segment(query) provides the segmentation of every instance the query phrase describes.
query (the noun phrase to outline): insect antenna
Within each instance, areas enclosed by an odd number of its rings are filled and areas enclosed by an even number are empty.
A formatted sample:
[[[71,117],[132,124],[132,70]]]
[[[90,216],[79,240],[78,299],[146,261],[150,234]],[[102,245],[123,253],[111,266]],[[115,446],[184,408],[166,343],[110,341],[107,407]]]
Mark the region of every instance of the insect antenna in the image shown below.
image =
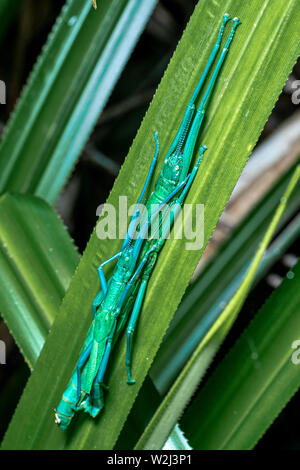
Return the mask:
[[[223,21],[219,31],[218,37],[216,42],[213,48],[204,71],[201,76],[196,88],[189,103],[189,105],[193,105],[195,102],[202,88],[203,84],[212,65],[220,47],[226,23],[231,20],[230,16],[227,13],[223,15]]]
[[[237,17],[233,19],[233,25],[229,36],[226,42],[216,66],[211,78],[204,95],[202,100],[198,109],[198,112],[200,112],[204,109],[210,95],[214,86],[216,80],[229,49],[231,43],[233,39],[235,31],[239,24],[241,24],[240,20]]]
[[[213,89],[214,85],[226,56],[229,50],[230,44],[234,36],[235,31],[240,22],[239,18],[233,18],[233,25],[229,36],[222,51],[218,61],[216,65],[202,100],[196,114],[192,124],[191,129],[187,138],[183,153],[183,165],[181,173],[181,180],[183,180],[187,174],[190,163],[195,147],[197,138],[204,118],[205,112],[205,107]]]
[[[217,39],[214,45],[207,63],[205,68],[200,78],[193,94],[188,105],[180,128],[175,139],[175,154],[179,155],[181,152],[187,136],[193,116],[194,116],[195,102],[202,88],[220,47],[225,27],[227,22],[231,20],[230,16],[227,13],[223,15],[223,21],[219,31]],[[174,150],[174,146],[172,145],[167,155],[167,159]]]

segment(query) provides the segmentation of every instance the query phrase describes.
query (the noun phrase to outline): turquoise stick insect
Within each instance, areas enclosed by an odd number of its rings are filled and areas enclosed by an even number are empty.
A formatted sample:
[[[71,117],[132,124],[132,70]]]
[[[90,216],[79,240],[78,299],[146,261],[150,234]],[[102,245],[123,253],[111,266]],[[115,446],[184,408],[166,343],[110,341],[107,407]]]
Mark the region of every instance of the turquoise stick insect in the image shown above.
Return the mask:
[[[192,171],[189,171],[197,139],[205,113],[205,107],[228,51],[236,29],[240,22],[237,18],[233,18],[233,26],[207,87],[199,107],[195,114],[195,103],[220,47],[225,25],[231,18],[225,13],[217,39],[203,73],[188,105],[181,124],[165,158],[154,190],[146,204],[147,211],[146,220],[141,218],[138,207],[144,198],[155,168],[159,151],[158,135],[155,133],[156,149],[145,183],[137,203],[137,207],[130,222],[127,235],[120,251],[98,267],[101,289],[95,298],[92,306],[93,320],[74,371],[55,413],[57,423],[64,430],[68,427],[76,411],[83,410],[95,418],[104,406],[103,392],[106,388],[103,382],[112,348],[130,316],[127,332],[127,344],[126,365],[128,373],[128,383],[132,384],[131,369],[132,336],[140,313],[148,282],[155,265],[158,255],[164,244],[167,236],[195,178],[206,147],[201,145],[199,157]],[[107,282],[103,270],[104,265],[117,260],[112,276]],[[149,229],[160,213],[162,217],[157,232],[147,239]],[[140,229],[137,234],[137,227],[140,220]],[[156,210],[150,210],[155,203]]]
[[[134,288],[135,281],[140,270],[139,267],[135,273],[135,268],[138,257],[134,249],[131,226],[120,252],[101,264],[98,269],[101,290],[94,300],[93,305],[93,320],[76,366],[76,367],[56,411],[56,421],[64,431],[67,428],[76,411],[83,410],[94,418],[103,407],[103,391],[106,387],[103,382],[104,377],[113,342],[120,331],[118,327],[118,321],[120,317],[120,324],[124,323],[124,309],[128,312],[128,302],[132,296],[131,288]],[[118,258],[118,260],[111,278],[107,283],[103,271],[104,265]],[[142,199],[150,180],[157,158],[158,146],[144,187],[139,200]],[[187,183],[183,183],[163,200],[162,205],[168,203],[172,198]],[[136,213],[131,220],[134,224]]]
[[[204,71],[188,105],[178,132],[166,156],[154,190],[149,199],[146,206],[149,213],[153,204],[161,204],[164,197],[178,185],[183,183],[186,179],[205,112],[205,107],[230,46],[236,29],[240,22],[238,18],[234,18],[232,29],[221,54],[198,109],[193,119],[195,111],[195,102],[218,52],[226,23],[231,19],[228,14],[225,14],[217,39]],[[162,236],[158,237],[153,236],[145,242],[141,255],[142,261],[140,265],[144,268],[140,285],[127,330],[127,343],[126,364],[129,385],[135,383],[131,375],[131,355],[133,334],[140,312],[148,283],[159,253],[165,243],[168,233],[174,222],[183,203],[201,162],[206,146],[201,146],[199,158],[185,186],[180,195],[174,197],[169,205],[162,208]],[[138,240],[135,249],[140,250],[140,240]],[[147,258],[150,251],[151,257]]]

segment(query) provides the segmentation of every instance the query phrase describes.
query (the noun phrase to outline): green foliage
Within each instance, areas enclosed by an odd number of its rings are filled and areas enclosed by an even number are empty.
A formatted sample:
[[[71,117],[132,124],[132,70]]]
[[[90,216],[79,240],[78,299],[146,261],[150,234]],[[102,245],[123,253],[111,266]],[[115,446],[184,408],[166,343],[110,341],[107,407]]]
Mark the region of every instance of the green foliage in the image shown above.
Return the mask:
[[[178,240],[167,243],[161,255],[150,283],[136,337],[133,372],[137,382],[135,386],[127,387],[124,361],[125,344],[123,339],[116,349],[110,367],[108,382],[110,389],[106,399],[106,409],[97,421],[82,415],[66,435],[54,425],[52,407],[57,404],[71,373],[91,319],[91,303],[98,289],[96,267],[120,248],[121,240],[100,241],[94,232],[83,256],[66,296],[20,402],[3,444],[3,448],[96,448],[100,449],[113,448],[172,317],[178,305],[204,247],[196,254],[185,249],[185,240]],[[226,2],[226,9],[230,14],[239,16],[244,24],[240,28],[210,103],[206,125],[200,140],[208,146],[206,157],[188,198],[187,203],[205,203],[205,246],[225,205],[299,52],[299,41],[297,31],[298,6],[296,1],[276,0],[276,9],[271,2],[233,0]],[[141,189],[154,150],[153,131],[159,131],[161,147],[159,167],[183,114],[184,109],[199,77],[215,39],[215,32],[224,9],[224,5],[199,2],[140,129],[108,200],[117,207],[119,194],[127,194],[130,203],[134,203]]]
[[[31,196],[5,194],[0,199],[0,311],[30,367],[33,369],[58,310],[62,299],[69,285],[72,276],[79,261],[79,256],[66,230],[58,216],[50,206],[42,200]]]
[[[52,31],[31,75],[4,133],[0,148],[0,194],[9,191],[35,194],[53,203],[64,185],[116,82],[157,1],[153,0],[102,0],[101,7],[95,12],[90,1],[70,0],[66,4]]]

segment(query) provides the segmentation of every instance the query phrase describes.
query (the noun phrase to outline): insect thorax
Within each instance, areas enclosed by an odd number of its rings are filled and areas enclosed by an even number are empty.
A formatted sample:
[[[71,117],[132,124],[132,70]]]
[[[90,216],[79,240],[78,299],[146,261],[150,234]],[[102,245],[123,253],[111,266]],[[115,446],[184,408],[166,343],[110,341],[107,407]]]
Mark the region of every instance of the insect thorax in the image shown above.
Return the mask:
[[[113,273],[113,279],[112,279],[116,284],[120,283],[122,284],[126,284],[130,278],[132,274],[132,265],[133,247],[131,244],[124,249],[119,258]]]
[[[182,155],[175,151],[172,155],[166,157],[163,164],[160,174],[156,183],[155,188],[157,195],[161,197],[162,200],[166,198],[176,187],[179,183],[183,164],[183,160]]]
[[[110,308],[106,308],[100,307],[95,318],[94,339],[98,342],[104,341],[109,333],[113,324],[114,320],[114,314],[118,307],[112,304]]]

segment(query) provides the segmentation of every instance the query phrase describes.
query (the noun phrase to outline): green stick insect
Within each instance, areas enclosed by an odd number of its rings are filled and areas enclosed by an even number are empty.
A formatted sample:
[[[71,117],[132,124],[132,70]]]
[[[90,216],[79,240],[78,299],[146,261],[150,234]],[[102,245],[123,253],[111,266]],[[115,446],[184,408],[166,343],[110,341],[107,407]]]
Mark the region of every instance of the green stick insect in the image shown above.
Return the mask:
[[[74,371],[55,413],[56,423],[64,430],[68,427],[76,411],[83,410],[95,418],[104,406],[104,391],[106,387],[103,382],[112,348],[130,316],[127,331],[127,343],[126,364],[129,385],[134,383],[131,374],[131,358],[133,333],[141,310],[148,283],[159,253],[162,248],[193,182],[206,149],[203,144],[200,148],[200,154],[194,167],[189,174],[189,170],[197,139],[205,113],[205,107],[228,51],[236,29],[240,22],[238,18],[234,18],[231,31],[219,58],[198,109],[195,114],[195,103],[220,47],[225,25],[231,18],[225,13],[217,39],[203,73],[187,107],[178,131],[167,153],[154,189],[146,204],[146,215],[140,214],[139,205],[143,201],[155,167],[159,151],[158,135],[155,133],[156,150],[144,185],[131,220],[125,240],[120,251],[99,266],[98,271],[101,288],[92,304],[93,320]],[[103,270],[103,266],[117,259],[112,276],[107,282]],[[157,217],[160,217],[157,230],[148,237],[148,232]]]

